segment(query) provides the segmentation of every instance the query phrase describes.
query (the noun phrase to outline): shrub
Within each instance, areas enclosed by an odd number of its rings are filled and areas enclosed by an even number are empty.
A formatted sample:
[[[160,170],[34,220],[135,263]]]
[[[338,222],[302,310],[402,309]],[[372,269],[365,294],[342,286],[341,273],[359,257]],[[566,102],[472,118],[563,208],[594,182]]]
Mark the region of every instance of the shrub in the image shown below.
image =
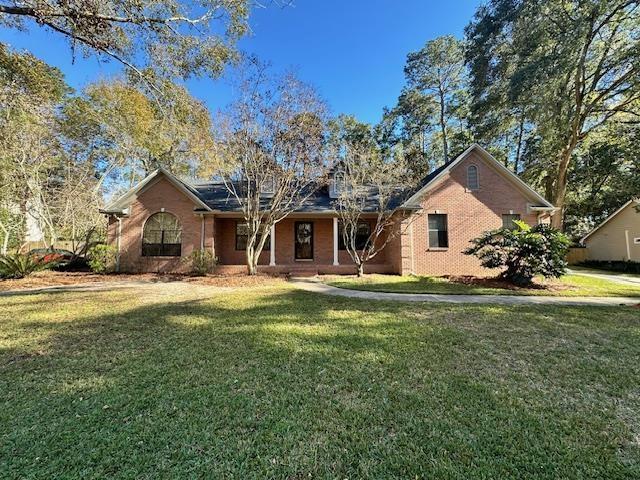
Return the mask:
[[[91,270],[96,273],[103,274],[115,272],[116,267],[117,255],[117,251],[115,247],[110,245],[100,244],[92,247],[88,252],[88,263]]]
[[[463,252],[468,255],[473,255],[479,258],[483,266],[487,268],[505,268],[500,277],[516,285],[523,286],[530,285],[535,275],[540,275],[546,278],[558,278],[565,274],[567,266],[566,257],[570,241],[565,235],[550,226],[541,224],[531,227],[522,221],[517,221],[515,229],[503,228],[487,232],[470,242],[474,244]]]
[[[0,256],[0,278],[11,278],[15,279],[27,277],[33,273],[51,268],[55,265],[55,261],[52,259],[47,259],[36,256],[17,253]]]
[[[217,260],[210,251],[204,250],[194,250],[191,254],[184,259],[184,262],[191,265],[191,269],[192,273],[199,276],[203,276],[213,271],[217,263]]]
[[[625,273],[640,273],[640,262],[619,260],[620,261],[606,261],[590,260],[586,260],[578,265],[586,267]]]

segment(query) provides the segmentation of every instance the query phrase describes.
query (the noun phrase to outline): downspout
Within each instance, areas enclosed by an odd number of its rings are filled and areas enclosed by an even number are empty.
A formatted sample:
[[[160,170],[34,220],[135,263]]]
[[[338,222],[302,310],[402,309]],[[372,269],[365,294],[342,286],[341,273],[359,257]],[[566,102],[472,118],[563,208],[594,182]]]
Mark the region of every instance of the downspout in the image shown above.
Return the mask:
[[[625,230],[626,251],[627,255],[627,261],[631,261],[631,254],[629,236],[629,230]]]
[[[415,265],[414,244],[414,225],[413,221],[412,221],[409,228],[410,228],[410,254],[411,258],[410,262],[411,268],[411,275],[415,275]]]
[[[204,252],[205,244],[205,218],[203,214],[200,214],[201,222],[201,242],[200,249],[203,253]]]
[[[122,227],[122,219],[121,217],[117,217],[118,222],[117,243],[116,269],[116,272],[120,272],[121,243]]]

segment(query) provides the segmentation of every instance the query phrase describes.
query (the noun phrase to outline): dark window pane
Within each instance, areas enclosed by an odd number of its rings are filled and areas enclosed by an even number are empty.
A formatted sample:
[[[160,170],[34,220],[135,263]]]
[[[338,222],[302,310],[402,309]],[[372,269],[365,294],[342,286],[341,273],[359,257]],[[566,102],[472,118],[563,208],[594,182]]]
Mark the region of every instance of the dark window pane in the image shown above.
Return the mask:
[[[160,212],[150,216],[143,229],[142,256],[181,256],[181,226],[179,220],[172,214],[165,212]]]
[[[478,170],[476,166],[473,165],[468,167],[467,172],[468,189],[471,190],[477,190],[479,187],[478,174]]]
[[[430,214],[428,217],[429,226],[429,230],[446,230],[446,215],[442,214]]]
[[[428,214],[429,238],[429,247],[434,248],[448,248],[447,215],[443,214]]]
[[[371,233],[371,229],[368,222],[359,222],[357,228],[355,238],[355,243],[356,249],[360,250],[364,249]],[[346,245],[344,239],[343,230],[343,226],[342,222],[339,222],[338,231],[338,246],[339,250],[347,250]]]
[[[236,250],[246,250],[247,246],[249,229],[248,224],[240,222],[236,222]],[[263,247],[263,251],[269,249],[270,249],[270,234],[267,234],[267,238]]]
[[[517,229],[517,225],[513,223],[521,218],[519,214],[503,214],[502,216],[503,228],[513,229]]]

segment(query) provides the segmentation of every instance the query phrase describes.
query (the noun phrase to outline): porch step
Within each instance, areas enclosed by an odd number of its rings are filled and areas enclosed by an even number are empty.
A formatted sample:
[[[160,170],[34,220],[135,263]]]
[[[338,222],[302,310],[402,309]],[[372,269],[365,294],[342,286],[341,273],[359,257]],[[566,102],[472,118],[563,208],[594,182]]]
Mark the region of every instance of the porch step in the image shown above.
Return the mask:
[[[293,277],[302,277],[306,278],[310,277],[314,277],[318,275],[318,269],[308,268],[291,268],[289,271],[290,276]]]

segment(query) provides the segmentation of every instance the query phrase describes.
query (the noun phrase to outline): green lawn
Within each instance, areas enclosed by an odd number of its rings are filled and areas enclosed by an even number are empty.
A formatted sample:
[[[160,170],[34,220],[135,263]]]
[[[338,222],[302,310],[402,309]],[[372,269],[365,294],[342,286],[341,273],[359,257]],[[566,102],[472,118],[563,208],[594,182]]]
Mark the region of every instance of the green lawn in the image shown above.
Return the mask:
[[[0,298],[0,478],[284,478],[433,478],[640,479],[640,311],[630,307],[609,308],[477,306],[372,302],[298,292],[287,284],[203,295],[195,285],[178,293],[168,285],[164,291],[121,290],[117,292],[28,294]]]
[[[565,275],[561,280],[549,281],[545,283],[550,288],[513,289],[477,284],[460,283],[440,277],[379,275],[371,274],[359,279],[355,277],[330,277],[326,283],[337,287],[360,290],[400,293],[466,294],[491,295],[535,295],[558,296],[617,296],[640,297],[640,286],[623,284],[603,279],[578,275]]]

